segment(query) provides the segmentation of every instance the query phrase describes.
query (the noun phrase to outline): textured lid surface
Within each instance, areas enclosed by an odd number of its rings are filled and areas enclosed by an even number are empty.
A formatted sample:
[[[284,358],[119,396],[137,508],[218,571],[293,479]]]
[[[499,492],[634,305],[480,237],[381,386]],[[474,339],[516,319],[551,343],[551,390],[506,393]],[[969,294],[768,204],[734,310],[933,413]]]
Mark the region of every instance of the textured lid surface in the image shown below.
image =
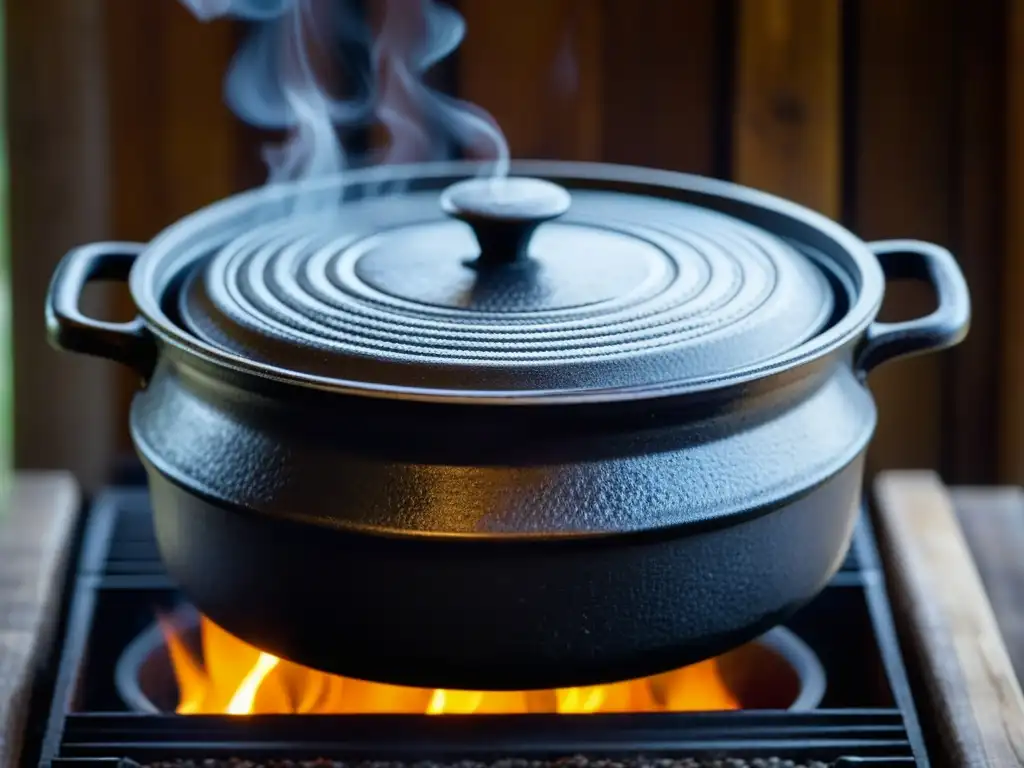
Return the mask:
[[[447,187],[352,200],[261,222],[221,246],[189,275],[179,295],[179,311],[185,327],[208,343],[263,364],[328,379],[389,388],[450,392],[453,396],[553,394],[639,388],[697,380],[765,362],[817,335],[829,322],[834,310],[834,292],[820,265],[772,233],[722,213],[673,200],[586,188],[565,189],[538,179],[513,178],[506,180],[472,180]]]

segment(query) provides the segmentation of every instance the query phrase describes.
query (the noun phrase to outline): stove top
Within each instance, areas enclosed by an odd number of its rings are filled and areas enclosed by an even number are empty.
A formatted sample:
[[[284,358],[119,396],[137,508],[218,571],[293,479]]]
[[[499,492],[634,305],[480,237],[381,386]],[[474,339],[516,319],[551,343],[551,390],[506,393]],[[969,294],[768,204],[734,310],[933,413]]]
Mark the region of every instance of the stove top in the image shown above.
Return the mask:
[[[753,709],[713,712],[649,712],[598,714],[447,715],[435,717],[418,714],[269,715],[180,715],[134,711],[119,693],[114,674],[125,649],[154,623],[154,616],[179,608],[183,599],[163,569],[155,544],[146,490],[138,487],[116,487],[99,496],[88,513],[68,612],[56,681],[40,754],[40,765],[61,768],[105,766],[221,766],[362,765],[368,768],[450,765],[513,768],[607,768],[765,765],[886,766],[928,765],[867,515],[862,515],[852,548],[842,568],[822,594],[785,625],[813,650],[825,671],[828,683],[819,707],[809,711]]]

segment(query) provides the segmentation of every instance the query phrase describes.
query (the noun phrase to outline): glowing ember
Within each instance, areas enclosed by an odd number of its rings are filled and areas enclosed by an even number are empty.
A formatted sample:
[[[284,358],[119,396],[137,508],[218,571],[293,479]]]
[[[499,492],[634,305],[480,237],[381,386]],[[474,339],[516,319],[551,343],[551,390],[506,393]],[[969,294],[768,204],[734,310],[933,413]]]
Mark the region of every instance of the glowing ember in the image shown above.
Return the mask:
[[[243,642],[202,616],[200,625],[202,660],[196,659],[168,621],[160,622],[179,689],[178,714],[399,714],[403,713],[448,714],[598,713],[619,712],[706,711],[738,709],[739,704],[722,680],[715,659],[656,676],[607,685],[528,692],[489,692],[416,688],[379,684],[325,674],[278,658]]]

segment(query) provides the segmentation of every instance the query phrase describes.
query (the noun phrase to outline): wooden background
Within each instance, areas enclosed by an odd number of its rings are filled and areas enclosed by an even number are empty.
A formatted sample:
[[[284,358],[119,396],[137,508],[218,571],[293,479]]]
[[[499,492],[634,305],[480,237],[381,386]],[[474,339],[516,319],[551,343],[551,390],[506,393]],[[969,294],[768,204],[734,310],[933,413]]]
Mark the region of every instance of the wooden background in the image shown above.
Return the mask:
[[[1024,311],[1024,82],[1024,0],[514,0],[460,0],[469,35],[442,73],[449,89],[491,111],[508,136],[513,157],[551,157],[641,164],[729,178],[795,199],[842,221],[864,238],[915,237],[942,243],[956,252],[973,291],[974,319],[970,339],[956,351],[892,364],[872,377],[882,419],[872,451],[873,467],[935,468],[953,483],[1024,482],[1024,346],[1016,339]],[[19,460],[26,466],[73,466],[88,479],[100,478],[113,453],[127,446],[122,415],[134,382],[111,378],[108,365],[91,361],[68,363],[46,349],[41,338],[42,290],[64,248],[98,236],[144,240],[194,208],[262,181],[256,132],[239,124],[221,102],[221,81],[241,32],[233,23],[199,24],[172,0],[9,0],[8,113],[11,122]],[[928,311],[932,299],[917,287],[897,285],[890,292],[884,314],[905,317]],[[574,67],[557,69],[570,53]]]

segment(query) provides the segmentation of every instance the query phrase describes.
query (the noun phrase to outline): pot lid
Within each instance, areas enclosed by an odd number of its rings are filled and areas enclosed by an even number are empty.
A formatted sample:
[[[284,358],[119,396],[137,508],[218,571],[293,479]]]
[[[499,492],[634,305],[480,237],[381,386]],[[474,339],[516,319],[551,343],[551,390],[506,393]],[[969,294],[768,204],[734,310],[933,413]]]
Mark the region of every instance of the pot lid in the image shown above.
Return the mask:
[[[837,302],[822,266],[795,246],[763,229],[710,208],[660,197],[598,188],[566,188],[540,178],[512,177],[503,179],[470,178],[439,188],[410,188],[400,194],[371,194],[288,209],[287,215],[265,218],[222,242],[185,280],[177,301],[181,324],[207,344],[270,368],[382,391],[427,391],[455,396],[563,394],[653,387],[695,381],[761,365],[809,340],[828,326]]]

